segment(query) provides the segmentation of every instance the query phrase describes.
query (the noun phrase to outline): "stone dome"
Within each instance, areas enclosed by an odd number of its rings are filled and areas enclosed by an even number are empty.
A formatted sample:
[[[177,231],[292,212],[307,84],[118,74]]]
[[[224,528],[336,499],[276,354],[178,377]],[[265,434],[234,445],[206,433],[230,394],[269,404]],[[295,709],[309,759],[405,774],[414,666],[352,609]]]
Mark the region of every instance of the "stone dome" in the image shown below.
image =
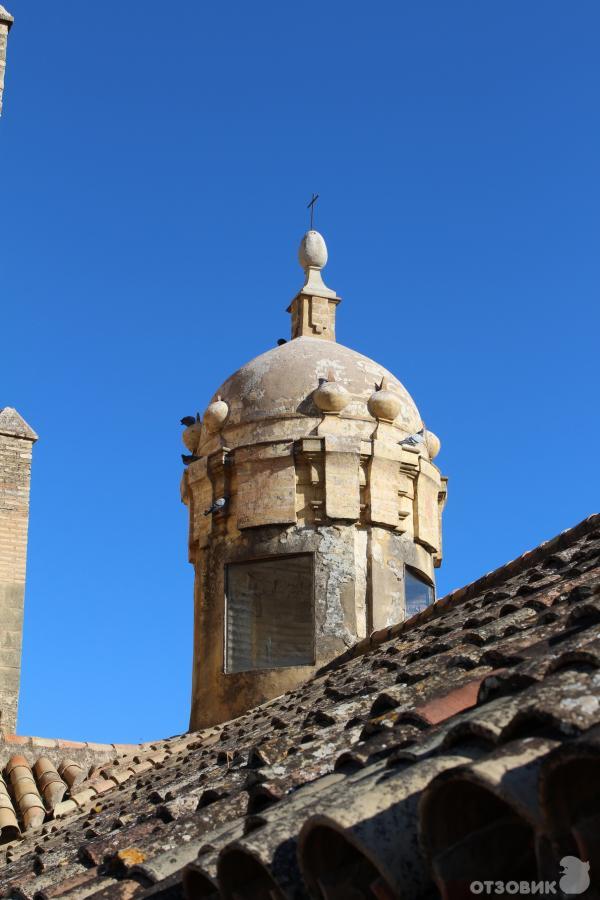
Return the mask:
[[[366,406],[370,397],[383,378],[401,400],[400,410],[394,424],[409,434],[421,429],[421,419],[415,403],[403,385],[389,372],[377,363],[356,351],[334,342],[303,336],[261,354],[240,368],[216,392],[213,399],[219,396],[229,406],[229,414],[225,428],[273,418],[305,416],[318,417],[323,414],[315,407],[312,396],[321,379],[327,379],[329,371],[333,371],[337,383],[347,389],[353,399],[343,410],[342,417],[374,421]]]
[[[192,456],[183,456],[182,499],[189,509],[189,557],[195,568],[195,650],[190,729],[196,730],[233,717],[298,685],[360,640],[417,611],[433,600],[434,568],[441,563],[441,513],[446,497],[446,483],[427,451],[438,447],[433,435],[425,444],[423,422],[409,393],[389,371],[368,357],[336,342],[336,317],[341,298],[321,280],[327,253],[324,238],[311,229],[302,240],[300,260],[305,270],[304,284],[290,302],[291,338],[246,363],[221,385],[204,411],[201,438]]]

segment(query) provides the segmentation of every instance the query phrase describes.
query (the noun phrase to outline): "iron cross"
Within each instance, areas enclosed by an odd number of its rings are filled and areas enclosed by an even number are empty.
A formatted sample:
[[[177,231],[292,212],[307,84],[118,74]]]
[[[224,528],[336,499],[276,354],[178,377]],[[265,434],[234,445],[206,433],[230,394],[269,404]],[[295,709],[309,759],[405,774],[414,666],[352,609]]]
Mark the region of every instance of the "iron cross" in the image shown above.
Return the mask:
[[[311,200],[307,206],[307,209],[310,209],[310,230],[313,230],[314,206],[320,195],[313,193]]]

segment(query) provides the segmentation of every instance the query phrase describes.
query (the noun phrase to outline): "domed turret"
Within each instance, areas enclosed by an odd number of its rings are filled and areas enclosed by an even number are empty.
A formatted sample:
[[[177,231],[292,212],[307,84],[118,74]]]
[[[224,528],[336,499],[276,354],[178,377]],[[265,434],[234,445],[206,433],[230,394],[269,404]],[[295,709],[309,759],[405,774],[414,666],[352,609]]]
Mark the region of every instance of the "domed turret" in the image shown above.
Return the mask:
[[[445,481],[432,461],[440,442],[425,429],[415,403],[399,380],[377,362],[335,342],[335,317],[340,298],[323,283],[321,271],[327,261],[326,241],[313,229],[301,241],[299,259],[305,273],[305,283],[290,305],[293,340],[271,349],[240,368],[220,386],[205,411],[195,454],[182,479],[182,497],[190,510],[190,558],[196,570],[195,613],[196,640],[191,727],[197,728],[227,719],[294,686],[370,632],[396,623],[433,600],[433,570],[441,561],[441,512],[446,495]]]

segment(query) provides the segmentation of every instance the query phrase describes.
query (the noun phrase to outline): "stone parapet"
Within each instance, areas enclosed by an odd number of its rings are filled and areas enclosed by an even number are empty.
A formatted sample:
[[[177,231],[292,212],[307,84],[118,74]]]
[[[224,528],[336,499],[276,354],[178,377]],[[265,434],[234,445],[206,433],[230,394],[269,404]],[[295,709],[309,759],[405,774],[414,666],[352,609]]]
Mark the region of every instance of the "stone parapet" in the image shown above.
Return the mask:
[[[303,527],[346,521],[383,527],[409,536],[424,547],[439,565],[441,561],[441,514],[446,494],[446,482],[437,467],[418,450],[379,439],[368,440],[342,433],[268,442],[222,450],[193,462],[182,475],[182,497],[190,511],[190,558],[207,545],[213,530],[227,521],[227,531],[232,539],[245,529],[273,525],[296,525]],[[227,507],[215,514],[206,514],[216,499],[227,496]],[[285,422],[280,422],[280,433],[286,431]]]

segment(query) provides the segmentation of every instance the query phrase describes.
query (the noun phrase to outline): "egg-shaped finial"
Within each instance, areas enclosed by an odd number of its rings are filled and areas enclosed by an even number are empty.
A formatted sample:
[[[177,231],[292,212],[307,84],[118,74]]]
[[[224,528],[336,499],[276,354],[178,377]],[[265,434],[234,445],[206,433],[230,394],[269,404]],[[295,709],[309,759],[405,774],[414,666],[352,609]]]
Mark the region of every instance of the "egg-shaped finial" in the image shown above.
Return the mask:
[[[185,429],[182,434],[182,439],[185,446],[191,453],[195,453],[201,437],[202,422],[199,413],[197,413],[195,422],[187,427]]]
[[[204,416],[204,424],[207,430],[212,433],[218,432],[222,427],[229,413],[229,408],[227,403],[221,399],[220,394],[216,400],[209,405],[206,410]]]
[[[327,263],[328,257],[328,253],[325,241],[322,235],[315,230],[309,230],[303,237],[299,247],[298,256],[301,267],[305,270],[312,268],[320,269],[324,268]]]
[[[380,421],[391,423],[395,420],[402,408],[402,401],[400,395],[393,390],[390,390],[387,378],[383,378],[380,387],[376,389],[369,399],[367,406],[370,413],[373,417]]]
[[[425,442],[430,459],[434,459],[439,454],[441,447],[441,443],[436,434],[426,429],[425,432]]]
[[[339,413],[348,405],[352,398],[350,394],[346,388],[335,380],[335,375],[331,369],[325,379],[321,380],[319,386],[313,393],[313,399],[315,404],[322,412],[329,413]]]

